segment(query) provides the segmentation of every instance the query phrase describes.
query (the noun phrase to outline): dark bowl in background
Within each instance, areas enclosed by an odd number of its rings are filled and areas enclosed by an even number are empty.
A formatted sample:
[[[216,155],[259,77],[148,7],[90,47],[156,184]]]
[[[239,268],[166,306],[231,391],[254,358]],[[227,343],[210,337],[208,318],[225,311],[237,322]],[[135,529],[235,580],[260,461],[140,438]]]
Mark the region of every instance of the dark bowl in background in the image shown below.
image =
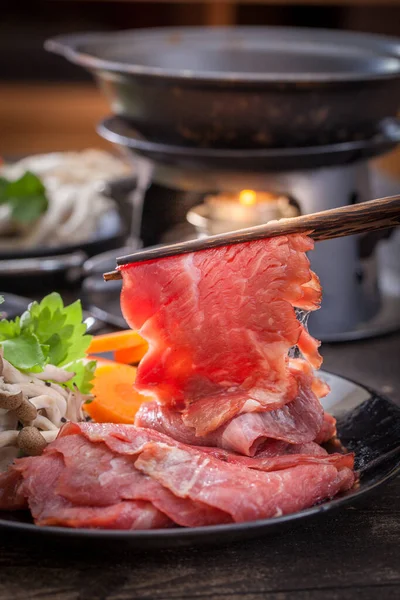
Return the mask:
[[[400,103],[400,40],[377,35],[317,29],[270,27],[236,27],[232,28],[166,28],[107,33],[89,33],[64,35],[48,40],[44,47],[91,71],[108,99],[114,113],[126,119],[146,137],[155,142],[193,146],[223,148],[291,147],[327,144],[365,139],[375,134],[377,125],[384,118],[396,116]]]
[[[79,244],[60,245],[53,247],[46,247],[42,246],[24,249],[0,250],[0,287],[6,291],[29,296],[37,292],[44,293],[62,288],[77,288],[81,283],[83,275],[83,265],[88,258],[103,252],[112,250],[122,246],[125,242],[128,232],[129,221],[127,217],[129,210],[126,199],[126,195],[118,194],[113,195],[114,189],[118,193],[120,182],[116,180],[105,185],[104,193],[116,201],[116,209],[105,213],[100,220],[98,229],[95,235]]]

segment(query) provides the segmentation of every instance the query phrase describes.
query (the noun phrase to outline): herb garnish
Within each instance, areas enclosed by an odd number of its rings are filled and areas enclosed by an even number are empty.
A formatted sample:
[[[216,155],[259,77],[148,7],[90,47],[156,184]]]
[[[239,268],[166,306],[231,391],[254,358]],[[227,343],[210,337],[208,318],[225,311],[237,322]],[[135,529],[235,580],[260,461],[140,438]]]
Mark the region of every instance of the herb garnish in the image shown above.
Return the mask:
[[[44,184],[36,175],[27,170],[20,178],[14,181],[9,180],[4,177],[0,177],[0,205],[8,205],[10,209],[10,217],[12,221],[24,224],[28,224],[37,220],[48,209],[48,201]]]
[[[4,356],[13,366],[21,370],[36,373],[42,372],[48,363],[75,373],[75,375],[66,385],[72,389],[78,388],[81,393],[85,394],[89,392],[92,387],[91,383],[96,365],[95,361],[84,361],[92,336],[86,334],[86,326],[82,321],[82,308],[79,300],[68,306],[64,306],[61,296],[57,293],[51,293],[40,302],[32,302],[22,316],[12,320],[0,320],[0,344],[3,348]]]

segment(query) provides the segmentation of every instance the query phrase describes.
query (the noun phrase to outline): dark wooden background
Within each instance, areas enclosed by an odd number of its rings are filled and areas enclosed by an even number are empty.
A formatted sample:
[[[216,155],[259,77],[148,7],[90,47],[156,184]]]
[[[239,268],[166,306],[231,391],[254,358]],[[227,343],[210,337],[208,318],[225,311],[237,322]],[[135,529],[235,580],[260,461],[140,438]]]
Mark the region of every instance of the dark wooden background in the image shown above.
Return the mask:
[[[63,545],[47,547],[39,538],[30,542],[11,533],[1,533],[0,548],[0,600],[54,599],[59,600],[261,600],[395,600],[400,597],[400,477],[370,496],[334,514],[329,514],[277,535],[240,543],[157,551],[126,551],[111,554],[108,548],[89,549],[84,547],[69,549]],[[323,346],[324,368],[350,377],[383,392],[400,404],[400,334],[360,342]]]

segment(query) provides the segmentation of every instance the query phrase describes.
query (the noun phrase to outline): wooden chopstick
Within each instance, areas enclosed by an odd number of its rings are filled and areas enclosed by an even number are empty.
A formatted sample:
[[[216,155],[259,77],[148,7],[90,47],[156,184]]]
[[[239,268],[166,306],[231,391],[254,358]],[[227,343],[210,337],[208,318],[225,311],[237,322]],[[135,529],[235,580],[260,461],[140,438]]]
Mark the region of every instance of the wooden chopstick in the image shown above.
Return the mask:
[[[116,259],[117,266],[162,258],[244,242],[282,235],[297,233],[306,233],[316,241],[326,240],[383,229],[389,228],[400,224],[400,194],[353,205],[336,208],[308,215],[272,221],[265,224],[249,228],[179,243],[141,250]],[[121,273],[117,270],[104,274],[104,280],[109,281],[123,278]]]

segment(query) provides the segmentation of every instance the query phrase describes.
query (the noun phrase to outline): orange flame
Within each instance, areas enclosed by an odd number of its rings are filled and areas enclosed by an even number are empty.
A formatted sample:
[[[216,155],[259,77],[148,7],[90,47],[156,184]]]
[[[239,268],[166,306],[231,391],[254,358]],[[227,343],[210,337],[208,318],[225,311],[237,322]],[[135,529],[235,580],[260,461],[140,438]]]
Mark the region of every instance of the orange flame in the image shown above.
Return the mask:
[[[239,202],[244,205],[249,206],[251,206],[257,203],[257,195],[255,191],[251,190],[242,190],[239,194]]]

